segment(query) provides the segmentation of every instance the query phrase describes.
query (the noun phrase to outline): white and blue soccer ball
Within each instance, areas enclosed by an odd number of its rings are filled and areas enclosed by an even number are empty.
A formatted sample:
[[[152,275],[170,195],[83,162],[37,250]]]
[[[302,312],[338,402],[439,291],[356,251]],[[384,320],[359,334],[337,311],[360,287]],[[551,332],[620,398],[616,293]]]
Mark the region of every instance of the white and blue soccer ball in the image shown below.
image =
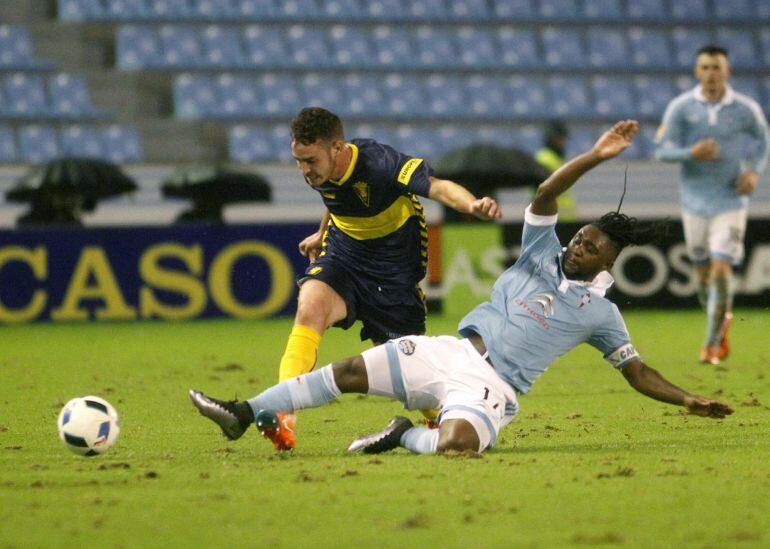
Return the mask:
[[[78,455],[92,456],[104,453],[116,442],[120,431],[118,414],[113,406],[105,400],[96,396],[76,397],[66,403],[62,409],[58,419],[58,427],[60,438],[67,448]]]

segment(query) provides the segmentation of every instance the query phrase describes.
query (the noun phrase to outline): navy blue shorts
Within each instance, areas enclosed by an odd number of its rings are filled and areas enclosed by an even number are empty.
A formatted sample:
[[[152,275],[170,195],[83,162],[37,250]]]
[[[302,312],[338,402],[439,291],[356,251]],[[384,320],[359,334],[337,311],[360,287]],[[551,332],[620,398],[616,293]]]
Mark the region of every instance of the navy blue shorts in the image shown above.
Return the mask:
[[[310,279],[323,281],[331,287],[343,298],[347,306],[347,317],[334,325],[348,330],[358,319],[363,325],[360,335],[362,341],[368,339],[379,343],[407,335],[421,335],[425,333],[426,307],[424,294],[418,285],[410,286],[387,286],[363,272],[357,272],[330,256],[321,256],[307,268],[305,274],[297,278],[300,285]]]

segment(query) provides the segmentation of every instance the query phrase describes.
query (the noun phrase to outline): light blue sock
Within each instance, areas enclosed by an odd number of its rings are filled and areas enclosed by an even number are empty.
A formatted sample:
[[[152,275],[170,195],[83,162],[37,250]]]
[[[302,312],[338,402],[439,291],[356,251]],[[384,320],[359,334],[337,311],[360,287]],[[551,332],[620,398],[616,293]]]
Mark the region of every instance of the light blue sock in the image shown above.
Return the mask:
[[[731,298],[731,280],[724,277],[713,277],[709,289],[707,316],[706,345],[719,345],[722,334],[722,330],[725,314],[730,306]]]
[[[341,393],[334,380],[332,369],[329,365],[319,370],[284,381],[268,389],[247,401],[255,416],[262,410],[268,410],[279,413],[286,413],[301,409],[321,406],[337,398]]]
[[[400,445],[414,453],[421,454],[436,453],[439,436],[439,430],[421,426],[422,427],[414,427],[406,431],[402,436],[400,440]]]

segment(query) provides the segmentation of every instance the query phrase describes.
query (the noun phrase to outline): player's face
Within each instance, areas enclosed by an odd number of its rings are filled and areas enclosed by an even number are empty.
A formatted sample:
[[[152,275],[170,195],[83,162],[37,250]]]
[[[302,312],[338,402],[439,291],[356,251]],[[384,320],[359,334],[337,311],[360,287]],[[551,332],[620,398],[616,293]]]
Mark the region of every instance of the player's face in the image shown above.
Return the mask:
[[[721,90],[725,85],[730,73],[730,68],[727,58],[721,54],[712,55],[704,53],[698,56],[696,60],[695,75],[703,87],[710,90]]]
[[[292,154],[296,161],[298,167],[306,181],[313,187],[317,187],[332,178],[335,171],[337,155],[345,144],[340,140],[332,141],[320,139],[309,145],[293,140],[291,146]]]
[[[563,262],[562,266],[565,274],[570,278],[577,280],[592,280],[598,273],[611,267],[617,253],[616,246],[607,235],[596,226],[590,224],[583,227],[576,233],[568,244],[567,249],[563,257]]]

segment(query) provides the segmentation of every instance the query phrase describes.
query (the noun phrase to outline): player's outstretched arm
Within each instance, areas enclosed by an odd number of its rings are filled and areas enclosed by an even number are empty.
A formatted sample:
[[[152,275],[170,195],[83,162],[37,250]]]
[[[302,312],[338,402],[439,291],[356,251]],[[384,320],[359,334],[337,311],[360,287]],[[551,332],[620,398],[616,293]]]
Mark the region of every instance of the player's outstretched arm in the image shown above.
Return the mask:
[[[585,173],[607,159],[615,157],[631,145],[634,136],[638,129],[638,123],[634,120],[624,120],[617,123],[600,137],[591,149],[566,163],[552,174],[546,181],[539,185],[535,196],[532,202],[531,211],[537,215],[553,215],[558,212],[556,198],[567,190]]]
[[[721,419],[735,412],[729,405],[723,402],[705,397],[691,394],[667,381],[658,371],[648,366],[638,359],[623,367],[622,372],[629,384],[635,389],[646,396],[664,402],[684,406],[690,413],[701,416]]]
[[[449,180],[430,177],[430,188],[428,197],[439,202],[444,205],[462,213],[471,214],[482,220],[487,220],[500,219],[502,216],[502,211],[498,203],[490,197],[477,198],[465,188],[458,184]]]

